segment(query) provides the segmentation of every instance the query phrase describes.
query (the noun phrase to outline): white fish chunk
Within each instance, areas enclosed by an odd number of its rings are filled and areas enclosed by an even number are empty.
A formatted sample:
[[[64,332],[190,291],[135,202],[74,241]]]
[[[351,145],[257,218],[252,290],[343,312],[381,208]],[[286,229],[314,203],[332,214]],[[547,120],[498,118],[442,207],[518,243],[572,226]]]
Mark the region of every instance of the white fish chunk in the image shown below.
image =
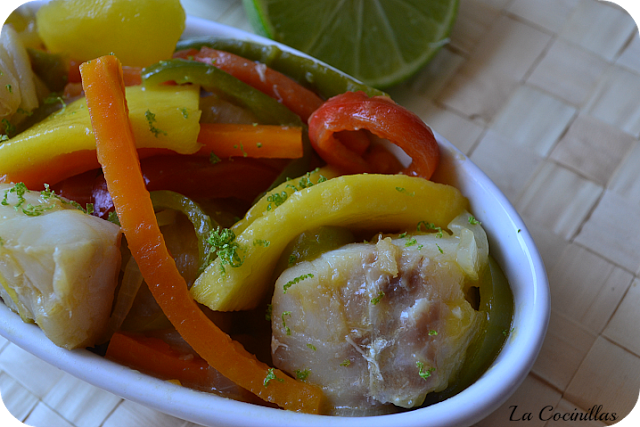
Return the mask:
[[[31,68],[31,65],[27,51],[15,30],[11,26],[3,25],[0,35],[0,118],[9,118],[20,108],[29,113],[38,106],[38,101],[35,82],[35,76]]]
[[[487,316],[473,309],[465,297],[468,287],[476,285],[481,271],[488,265],[488,246],[486,234],[479,224],[470,224],[468,212],[453,221],[448,227],[452,234],[446,232],[389,237],[380,236],[376,244],[350,244],[322,255],[314,260],[300,263],[284,271],[277,281],[272,302],[272,352],[274,365],[294,376],[306,377],[306,381],[322,386],[334,414],[367,415],[392,411],[394,405],[408,409],[421,405],[428,393],[445,389],[464,363],[466,351],[472,339],[482,327]]]
[[[5,197],[0,205],[0,295],[8,307],[20,314],[24,321],[34,321],[56,345],[70,349],[95,345],[103,333],[111,312],[115,289],[117,285],[121,255],[119,250],[121,235],[120,228],[112,223],[84,213],[57,197],[47,198],[36,192],[9,191],[15,186],[0,183],[0,198]]]

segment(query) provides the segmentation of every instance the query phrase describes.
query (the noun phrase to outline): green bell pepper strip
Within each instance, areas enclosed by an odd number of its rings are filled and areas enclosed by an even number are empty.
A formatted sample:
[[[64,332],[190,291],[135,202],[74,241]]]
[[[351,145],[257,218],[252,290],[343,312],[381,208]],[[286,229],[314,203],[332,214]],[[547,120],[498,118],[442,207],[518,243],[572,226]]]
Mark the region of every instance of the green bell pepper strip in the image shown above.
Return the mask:
[[[356,241],[354,234],[348,228],[332,226],[323,226],[313,229],[304,231],[287,245],[276,265],[273,276],[276,280],[284,270],[301,262],[314,260],[324,253],[337,249],[343,246]]]
[[[198,277],[191,290],[194,299],[214,310],[227,311],[255,308],[269,290],[273,269],[283,251],[291,240],[306,230],[325,225],[330,225],[378,231],[396,231],[414,228],[421,221],[427,221],[444,228],[458,215],[468,207],[468,201],[453,187],[402,175],[370,175],[341,176],[294,192],[280,205],[272,205],[270,210],[250,223],[236,238],[238,259],[243,261],[230,268],[225,268],[219,257]]]
[[[272,187],[284,181],[287,177],[298,176],[309,170],[313,150],[309,141],[306,127],[298,116],[276,100],[225,72],[213,66],[199,62],[178,59],[163,61],[143,69],[141,75],[144,86],[150,86],[159,85],[167,81],[174,81],[178,84],[191,83],[199,85],[206,90],[220,93],[230,101],[252,112],[261,124],[274,125],[288,125],[303,128],[303,157],[290,162],[275,181]]]
[[[161,61],[142,70],[141,76],[144,87],[156,86],[168,81],[174,81],[178,84],[191,83],[199,85],[206,90],[220,93],[232,102],[252,112],[257,118],[260,124],[302,126],[300,118],[284,106],[270,97],[223,71],[213,66],[198,62],[179,59],[172,59],[165,61]]]
[[[204,46],[233,53],[254,61],[258,61],[292,78],[305,87],[315,92],[325,99],[349,91],[363,91],[369,96],[387,95],[379,90],[368,86],[349,76],[314,59],[282,50],[275,45],[265,45],[254,42],[212,37],[182,40],[177,43],[176,50],[193,49],[199,49]]]
[[[27,50],[34,73],[40,77],[50,91],[55,92],[62,92],[68,81],[68,62],[63,55],[50,53],[37,49],[28,48]]]
[[[198,242],[199,262],[200,260],[199,272],[203,271],[210,256],[212,246],[208,244],[207,239],[211,231],[220,226],[208,216],[197,203],[187,197],[175,192],[163,190],[164,191],[154,191],[150,192],[151,199],[154,209],[171,209],[185,214],[194,227]]]
[[[497,356],[511,332],[511,327],[514,309],[513,295],[504,274],[494,259],[489,255],[489,264],[479,282],[479,288],[480,298],[479,311],[485,313],[487,320],[482,331],[472,341],[467,351],[465,362],[457,376],[445,390],[428,394],[422,406],[427,406],[444,400],[460,392],[475,382],[490,366]]]

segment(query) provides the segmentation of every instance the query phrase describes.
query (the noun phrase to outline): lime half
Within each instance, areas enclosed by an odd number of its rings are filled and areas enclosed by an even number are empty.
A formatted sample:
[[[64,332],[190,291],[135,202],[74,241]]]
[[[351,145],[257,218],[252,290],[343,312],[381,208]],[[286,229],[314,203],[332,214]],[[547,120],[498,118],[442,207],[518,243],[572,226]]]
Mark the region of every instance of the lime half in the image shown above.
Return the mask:
[[[459,0],[242,0],[251,25],[257,33],[306,53],[331,65],[371,86],[383,88],[399,83],[412,75],[430,60],[439,49],[449,41],[448,37],[456,16]]]

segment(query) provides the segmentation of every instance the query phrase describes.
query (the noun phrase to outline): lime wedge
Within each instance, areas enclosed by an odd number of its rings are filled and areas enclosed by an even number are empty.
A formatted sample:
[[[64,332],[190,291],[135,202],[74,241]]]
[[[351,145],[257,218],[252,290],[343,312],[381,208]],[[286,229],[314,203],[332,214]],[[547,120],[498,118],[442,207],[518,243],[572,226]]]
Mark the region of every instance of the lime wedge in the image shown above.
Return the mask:
[[[449,41],[448,37],[456,16],[459,0],[242,0],[249,22],[257,33],[306,53],[331,65],[371,86],[383,88],[399,83],[412,75],[428,62],[440,48]]]

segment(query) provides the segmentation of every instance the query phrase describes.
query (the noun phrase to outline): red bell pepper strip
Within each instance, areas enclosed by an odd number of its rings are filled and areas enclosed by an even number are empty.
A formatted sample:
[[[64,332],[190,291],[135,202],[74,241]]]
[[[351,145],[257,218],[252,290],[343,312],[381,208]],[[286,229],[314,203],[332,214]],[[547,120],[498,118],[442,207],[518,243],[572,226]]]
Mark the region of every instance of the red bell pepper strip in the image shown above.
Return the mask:
[[[230,157],[271,158],[289,159],[302,157],[303,153],[302,136],[302,128],[282,126],[229,124],[213,124],[201,123],[197,141],[204,145],[196,154],[203,156],[209,156],[211,152],[223,159]],[[99,167],[94,149],[61,154],[42,163],[31,165],[26,163],[18,170],[9,175],[0,176],[0,182],[24,182],[27,187],[33,190],[43,189],[45,183],[54,185],[66,179]],[[155,148],[143,148],[138,150],[139,157],[143,158],[164,153],[174,153],[167,149]]]
[[[306,122],[308,118],[322,103],[322,99],[311,91],[303,87],[292,79],[279,72],[272,69],[263,64],[252,61],[231,53],[209,48],[205,46],[198,50],[192,49],[176,52],[173,57],[194,60],[212,65],[230,74],[282,103]]]
[[[269,185],[279,174],[279,169],[258,160],[241,158],[231,160],[223,159],[213,165],[207,157],[197,156],[166,154],[141,159],[140,164],[146,186],[149,191],[170,190],[195,199],[205,198],[209,199],[234,197],[250,202],[267,190]],[[94,214],[106,219],[113,208],[113,203],[103,176],[99,169],[95,169],[72,177],[51,186],[58,195],[77,202],[84,206],[89,203],[94,204]]]
[[[439,160],[439,148],[431,129],[417,116],[386,97],[378,96],[369,98],[364,92],[347,92],[331,98],[312,114],[309,120],[309,137],[314,148],[325,161],[346,173],[364,173],[373,171],[371,165],[360,155],[346,147],[336,136],[336,132],[364,129],[399,146],[412,159],[412,163],[401,172],[410,176],[417,176],[429,179],[437,167]]]
[[[246,158],[224,159],[215,164],[211,164],[209,158],[198,156],[169,155],[165,156],[154,156],[141,160],[141,167],[148,191],[167,190],[176,192],[191,198],[223,198],[234,197],[249,201],[254,200],[258,195],[266,190],[268,186],[278,175],[278,170],[258,160]]]
[[[187,343],[213,367],[226,377],[265,400],[290,410],[316,413],[320,411],[323,396],[320,389],[293,379],[282,372],[259,361],[214,324],[198,306],[189,293],[187,286],[167,248],[155,217],[149,193],[145,187],[130,125],[120,62],[111,54],[82,64],[80,69],[97,146],[97,154],[124,233],[127,239],[129,247],[152,294],[169,320]]]
[[[181,50],[174,53],[174,58],[178,58],[198,61],[212,65],[230,74],[245,83],[279,101],[297,115],[306,123],[312,113],[322,105],[323,101],[319,96],[287,76],[261,63],[254,62],[235,54],[203,46],[200,50],[192,49]],[[341,142],[354,150],[361,153],[366,150],[370,142],[366,134],[358,132],[342,133],[338,137]]]
[[[141,74],[142,67],[132,66],[122,66],[122,70],[124,82],[125,86],[130,86],[139,85],[142,83]],[[69,83],[81,83],[81,78],[79,66],[83,63],[81,61],[71,60],[69,61],[68,80]]]

